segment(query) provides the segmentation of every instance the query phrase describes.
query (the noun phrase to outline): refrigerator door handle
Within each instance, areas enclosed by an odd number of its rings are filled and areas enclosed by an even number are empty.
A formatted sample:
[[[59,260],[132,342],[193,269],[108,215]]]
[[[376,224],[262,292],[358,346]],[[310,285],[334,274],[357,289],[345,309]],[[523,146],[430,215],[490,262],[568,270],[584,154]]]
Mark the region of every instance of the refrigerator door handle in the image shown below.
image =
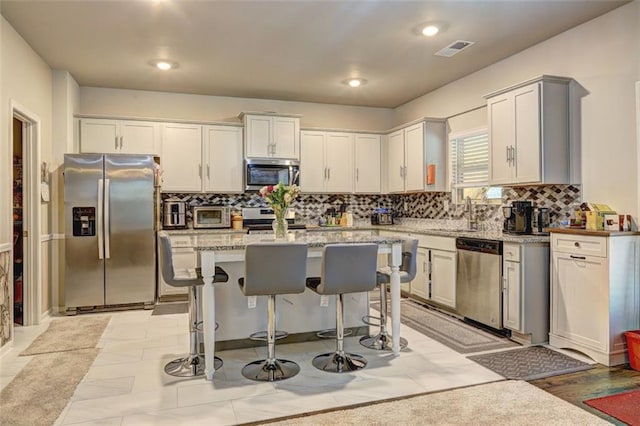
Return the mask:
[[[110,179],[105,179],[104,204],[104,251],[105,253],[104,258],[109,260],[110,256],[110,194]]]
[[[99,259],[104,259],[104,245],[103,243],[104,239],[103,216],[103,192],[104,184],[103,179],[98,179],[98,192],[97,215],[97,226],[98,256]]]

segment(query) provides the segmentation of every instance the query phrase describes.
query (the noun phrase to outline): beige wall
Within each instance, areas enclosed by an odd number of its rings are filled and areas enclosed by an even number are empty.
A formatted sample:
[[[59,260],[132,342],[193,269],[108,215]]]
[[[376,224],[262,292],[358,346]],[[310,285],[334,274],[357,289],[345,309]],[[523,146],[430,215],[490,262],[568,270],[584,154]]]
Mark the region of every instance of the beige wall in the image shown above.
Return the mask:
[[[608,203],[617,210],[638,215],[638,167],[634,110],[634,83],[640,77],[640,1],[631,3],[546,41],[397,108],[395,120],[396,125],[423,116],[447,117],[484,104],[483,95],[542,74],[560,75],[574,78],[578,84],[573,88],[582,96],[577,102],[580,112],[574,132],[581,140],[581,176],[585,201]]]
[[[10,109],[12,101],[40,119],[40,160],[52,163],[52,78],[50,68],[30,47],[2,16],[0,19],[0,69],[0,129],[4,129],[0,134],[0,221],[0,243],[9,243],[13,234],[10,224],[11,210],[11,159],[8,128],[12,115]],[[49,269],[47,260],[47,268],[42,268],[44,274],[37,283],[40,287],[41,299],[46,305],[42,305],[42,313],[50,310]],[[40,206],[41,214],[41,232],[47,235],[50,231],[50,217],[51,205],[43,202]],[[41,244],[43,257],[48,255],[48,243],[40,243],[40,236],[32,236],[34,243]]]
[[[315,127],[379,131],[392,128],[393,110],[384,108],[374,108],[272,100],[196,95],[145,91],[80,87],[80,114],[88,114],[143,117],[172,120],[176,119],[206,121],[239,122],[238,114],[244,111],[268,111],[282,113],[302,114],[301,127]]]

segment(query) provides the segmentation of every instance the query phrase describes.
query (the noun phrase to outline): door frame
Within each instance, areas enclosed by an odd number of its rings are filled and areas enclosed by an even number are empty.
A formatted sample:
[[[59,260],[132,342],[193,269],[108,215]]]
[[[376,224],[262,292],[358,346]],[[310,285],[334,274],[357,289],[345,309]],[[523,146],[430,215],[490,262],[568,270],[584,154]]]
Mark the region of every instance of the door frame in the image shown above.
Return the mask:
[[[41,148],[41,121],[39,116],[30,111],[22,105],[11,98],[10,105],[10,121],[16,118],[22,122],[23,144],[23,229],[28,233],[24,241],[23,296],[23,322],[24,326],[40,324],[41,319],[41,290],[42,277],[41,268],[42,262],[41,233],[40,178]],[[13,144],[9,143],[10,159],[13,159]],[[13,126],[9,126],[10,130],[10,141],[13,141]],[[11,254],[12,262],[14,254],[12,247]],[[13,313],[12,315],[12,328],[13,326]]]

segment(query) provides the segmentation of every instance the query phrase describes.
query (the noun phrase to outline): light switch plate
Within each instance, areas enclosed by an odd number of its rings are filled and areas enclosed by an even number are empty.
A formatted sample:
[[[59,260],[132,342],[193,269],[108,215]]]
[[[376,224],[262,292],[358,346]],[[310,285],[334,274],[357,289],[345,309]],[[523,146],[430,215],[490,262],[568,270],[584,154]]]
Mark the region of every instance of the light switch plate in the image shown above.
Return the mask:
[[[323,307],[328,307],[329,301],[329,296],[323,295],[322,295],[320,299],[320,306]]]

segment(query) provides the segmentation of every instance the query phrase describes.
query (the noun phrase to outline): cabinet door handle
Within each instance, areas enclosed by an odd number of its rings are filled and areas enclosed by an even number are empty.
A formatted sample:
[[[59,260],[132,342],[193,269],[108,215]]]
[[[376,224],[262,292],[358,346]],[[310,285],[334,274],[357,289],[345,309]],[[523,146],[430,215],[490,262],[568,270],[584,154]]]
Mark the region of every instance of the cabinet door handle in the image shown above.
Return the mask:
[[[578,242],[574,242],[574,246],[578,248],[580,248],[580,243]]]
[[[202,166],[200,163],[198,166],[198,171],[199,177],[202,177]]]
[[[115,144],[114,148],[117,149],[118,149],[118,136],[115,136]]]
[[[207,178],[210,179],[210,166],[211,165],[207,164]]]
[[[123,147],[123,136],[120,136],[120,149],[124,148]]]
[[[516,152],[515,147],[511,146],[511,159],[514,166],[516,165]]]
[[[506,276],[503,276],[503,291],[504,293],[508,293],[507,280]]]
[[[360,169],[356,168],[356,182],[360,181],[359,180],[359,170]]]
[[[327,177],[327,169],[325,166],[324,171],[324,178],[326,181]]]
[[[570,258],[580,260],[586,260],[586,257],[584,256],[578,256],[570,255]]]
[[[330,180],[330,168],[327,168],[327,179]]]
[[[509,165],[510,161],[510,147],[508,146],[506,146],[506,161]]]

